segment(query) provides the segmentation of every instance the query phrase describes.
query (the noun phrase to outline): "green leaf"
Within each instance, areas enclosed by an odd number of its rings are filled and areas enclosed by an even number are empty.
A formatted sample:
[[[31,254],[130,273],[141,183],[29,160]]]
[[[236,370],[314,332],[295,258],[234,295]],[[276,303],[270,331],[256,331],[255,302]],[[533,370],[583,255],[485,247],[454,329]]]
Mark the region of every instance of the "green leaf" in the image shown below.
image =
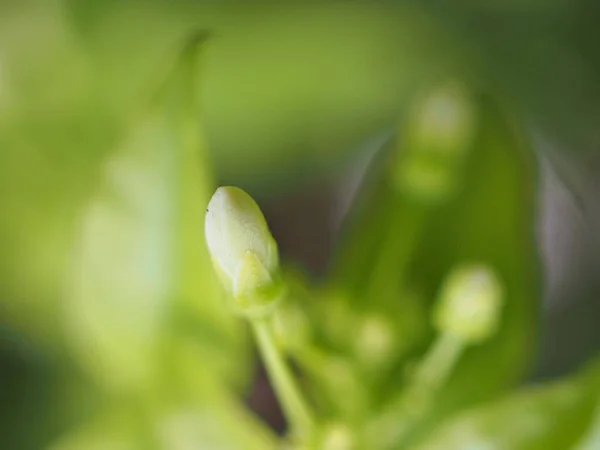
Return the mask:
[[[114,387],[142,389],[155,381],[165,340],[181,322],[181,316],[201,317],[198,327],[210,329],[220,352],[241,363],[240,336],[233,319],[222,303],[213,275],[204,242],[203,219],[212,184],[206,163],[201,156],[204,152],[197,109],[196,66],[198,39],[194,37],[188,41],[174,72],[149,110],[143,113],[105,164],[103,182],[81,216],[81,232],[73,268],[73,292],[66,308],[71,340],[81,361],[102,382]],[[236,364],[233,379],[243,373]]]
[[[417,420],[413,422],[404,443],[420,436],[449,413],[463,407],[493,398],[522,377],[531,360],[540,301],[538,263],[535,240],[534,165],[530,154],[519,133],[505,117],[503,109],[489,99],[483,98],[479,105],[478,129],[473,148],[464,168],[462,187],[453,199],[435,210],[427,219],[406,276],[409,291],[417,291],[430,309],[438,297],[442,281],[455,269],[466,263],[486,264],[496,275],[503,291],[503,304],[498,330],[483,343],[468,346],[453,367],[450,376],[433,398],[433,402]]]
[[[136,422],[132,416],[121,411],[113,411],[112,413],[94,420],[86,424],[59,437],[49,446],[49,450],[135,450],[144,447],[144,443],[143,434],[139,423]]]
[[[504,110],[488,98],[481,98],[478,104],[478,127],[471,152],[464,165],[461,187],[452,199],[431,212],[426,218],[404,280],[408,292],[419,292],[419,297],[430,311],[438,297],[442,281],[456,268],[468,263],[485,264],[497,275],[504,297],[499,326],[494,335],[482,343],[468,346],[453,367],[449,377],[432,398],[433,402],[411,425],[404,444],[421,435],[453,411],[494,397],[521,378],[531,360],[540,301],[538,263],[535,240],[534,165],[530,154],[519,133],[505,117]],[[423,327],[431,327],[431,312],[428,322],[422,323]]]
[[[589,430],[580,441],[576,447],[575,446],[576,450],[594,450],[600,446],[600,401],[599,399],[594,419],[593,420],[592,425]]]
[[[161,409],[152,413],[144,412],[131,407],[113,408],[106,411],[74,429],[65,433],[52,443],[49,450],[133,450],[151,448],[162,448],[172,450],[182,450],[192,448],[204,448],[215,450],[243,449],[248,450],[273,450],[277,448],[277,439],[271,432],[242,409],[238,403],[227,402],[218,395],[219,403],[210,404],[195,401],[189,398],[185,401],[160,405]]]
[[[212,372],[206,370],[206,362],[198,357],[197,348],[182,345],[173,349],[165,363],[167,370],[163,388],[157,395],[147,395],[143,397],[105,397],[92,414],[87,413],[77,419],[77,423],[53,440],[52,450],[96,450],[161,448],[172,450],[195,448],[207,448],[215,450],[237,449],[256,450],[269,450],[277,448],[278,440],[274,433],[250,412]]]
[[[401,359],[426,350],[427,337],[433,337],[432,308],[438,297],[442,282],[453,270],[465,264],[484,264],[498,276],[504,296],[498,332],[481,344],[468,346],[439,393],[433,395],[434,405],[410,427],[409,434],[419,435],[441,417],[458,408],[493,397],[520,378],[530,360],[535,333],[539,300],[538,262],[535,241],[534,162],[518,131],[506,120],[504,111],[488,97],[475,98],[475,130],[462,162],[453,168],[456,178],[452,192],[434,202],[418,198],[394,184],[394,165],[406,164],[404,153],[411,141],[401,134],[396,145],[402,150],[400,156],[389,154],[381,179],[369,187],[371,194],[346,243],[351,248],[343,255],[334,283],[338,289],[347,289],[356,309],[383,311],[394,324],[403,346],[397,356]],[[442,167],[430,158],[422,168],[429,181]],[[389,383],[382,391],[398,389],[398,372],[388,375]],[[348,339],[357,339],[355,332],[348,334]]]
[[[413,288],[422,293],[431,305],[436,299],[440,283],[453,269],[464,263],[475,262],[486,264],[497,273],[504,295],[504,302],[499,329],[494,336],[482,344],[469,348],[456,369],[455,373],[438,402],[442,405],[458,405],[488,398],[519,379],[530,362],[540,302],[539,267],[535,237],[535,165],[531,154],[520,133],[506,118],[505,111],[489,99],[482,99],[479,110],[479,127],[472,152],[466,164],[461,190],[456,197],[433,213],[422,234],[407,276]]]
[[[421,450],[448,450],[474,448],[522,450],[561,450],[572,447],[580,438],[592,421],[595,404],[598,409],[598,390],[600,386],[600,366],[596,366],[579,375],[567,380],[526,388],[504,399],[469,410],[443,424],[414,448]]]

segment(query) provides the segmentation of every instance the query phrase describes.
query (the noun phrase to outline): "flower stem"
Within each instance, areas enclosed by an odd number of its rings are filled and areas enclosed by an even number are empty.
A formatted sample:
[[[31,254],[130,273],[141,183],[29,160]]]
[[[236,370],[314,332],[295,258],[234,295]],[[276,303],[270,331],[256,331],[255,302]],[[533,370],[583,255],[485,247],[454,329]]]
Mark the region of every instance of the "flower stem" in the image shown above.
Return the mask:
[[[433,391],[438,390],[445,382],[448,378],[463,349],[463,344],[461,340],[448,333],[442,333],[427,354],[425,358],[418,367],[415,376],[415,382],[428,388]]]
[[[374,420],[368,427],[368,434],[373,441],[378,443],[377,447],[388,448],[394,444],[402,441],[418,421],[429,411],[436,396],[449,377],[464,348],[463,342],[449,333],[443,333],[437,339],[413,373],[407,389],[389,403],[381,415]]]
[[[371,302],[389,302],[390,297],[396,298],[398,292],[405,288],[406,269],[423,228],[423,224],[427,210],[409,201],[401,205],[397,205],[384,232],[385,236],[383,240],[384,244],[378,254],[370,277],[367,296]],[[392,279],[394,288],[390,289]]]
[[[336,412],[337,416],[348,418],[359,418],[367,411],[368,405],[367,393],[350,362],[342,356],[327,352],[315,346],[308,345],[298,350],[294,356],[299,365],[307,375],[311,383],[322,389],[321,394],[323,398]]]
[[[276,345],[268,324],[265,319],[257,319],[251,321],[252,328],[262,357],[268,372],[269,377],[274,387],[275,391],[290,425],[293,434],[301,437],[310,434],[314,424],[312,413],[292,374],[290,369],[284,359]]]

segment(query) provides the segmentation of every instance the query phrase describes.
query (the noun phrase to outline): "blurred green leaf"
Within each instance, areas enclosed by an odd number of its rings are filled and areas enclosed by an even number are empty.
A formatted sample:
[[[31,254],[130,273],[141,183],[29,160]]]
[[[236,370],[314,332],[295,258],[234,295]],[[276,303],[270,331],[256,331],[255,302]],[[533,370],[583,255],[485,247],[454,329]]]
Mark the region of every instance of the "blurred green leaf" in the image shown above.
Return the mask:
[[[49,450],[137,450],[144,447],[144,442],[142,426],[133,419],[132,416],[122,412],[116,412],[112,414],[97,419],[93,422],[88,424],[57,439],[54,443],[49,446]]]
[[[467,348],[444,386],[436,396],[430,412],[420,419],[409,435],[408,440],[418,436],[450,412],[468,405],[495,397],[522,377],[531,358],[540,302],[539,270],[534,232],[534,181],[534,162],[520,134],[507,119],[502,108],[488,98],[483,98],[479,105],[478,129],[471,153],[465,165],[461,189],[453,199],[431,213],[420,236],[405,279],[409,280],[408,292],[416,292],[429,308],[437,298],[441,281],[456,267],[464,263],[483,263],[495,271],[503,287],[505,304],[503,308],[498,332],[485,342]]]
[[[506,398],[468,411],[444,423],[414,448],[418,450],[484,448],[519,450],[561,450],[572,447],[589,426],[599,399],[600,377],[598,364],[581,374],[563,381],[555,382],[545,385],[526,388]]]
[[[597,395],[597,399],[595,412],[589,428],[584,435],[578,442],[577,446],[574,448],[577,450],[592,450],[600,446],[600,395]]]
[[[76,211],[85,203],[100,173],[100,162],[127,128],[127,121],[152,90],[152,80],[162,75],[179,40],[195,29],[215,30],[215,44],[208,57],[206,92],[206,121],[221,174],[254,184],[269,187],[273,181],[289,183],[300,175],[333,168],[355,144],[388,126],[413,87],[447,75],[471,74],[510,99],[533,123],[543,122],[548,133],[592,135],[598,116],[594,81],[599,75],[594,50],[596,12],[580,4],[546,2],[522,8],[512,4],[503,6],[383,5],[299,4],[294,8],[273,8],[271,4],[249,7],[236,2],[222,6],[201,2],[113,2],[31,0],[20,2],[3,2],[0,10],[0,200],[8,212],[0,219],[0,243],[15,258],[0,265],[4,304],[13,325],[44,342],[56,337],[56,309],[60,307]],[[547,76],[559,67],[561,77]]]
[[[230,397],[224,392],[220,383],[196,370],[189,371],[187,366],[187,380],[177,376],[171,379],[173,385],[167,395],[147,398],[141,403],[130,402],[114,404],[74,429],[63,434],[50,446],[50,450],[133,450],[153,448],[157,449],[180,450],[203,448],[214,450],[242,449],[247,450],[268,450],[276,448],[277,439],[268,429],[248,412],[237,400]],[[190,374],[198,377],[190,386]]]
[[[593,43],[597,37],[597,11],[582,2],[536,2],[532,5],[459,5],[399,3],[344,4],[333,2],[314,4],[298,2],[293,8],[275,7],[267,1],[250,7],[242,2],[219,4],[181,0],[167,3],[139,1],[128,2],[76,0],[48,2],[32,1],[3,3],[0,56],[7,103],[5,117],[23,116],[50,108],[82,112],[88,107],[103,111],[109,119],[121,123],[134,109],[180,38],[197,29],[214,30],[217,37],[207,73],[207,120],[215,154],[224,173],[258,185],[264,184],[246,169],[252,167],[283,183],[292,174],[313,174],[316,169],[331,169],[357,143],[391,124],[407,95],[422,83],[450,75],[474,77],[509,99],[534,125],[572,145],[565,152],[588,147],[599,117],[597,80],[600,67]]]
[[[434,212],[419,240],[407,277],[413,283],[410,287],[421,293],[430,303],[435,301],[441,281],[454,268],[463,263],[478,262],[489,265],[497,274],[503,286],[505,304],[502,312],[500,329],[491,339],[468,350],[438,402],[458,405],[489,398],[521,378],[530,358],[535,339],[540,297],[539,263],[535,238],[535,163],[522,135],[507,117],[504,109],[488,98],[484,98],[479,105],[478,128],[472,150],[465,167],[461,191],[449,202]]]
[[[202,319],[221,343],[220,351],[231,355],[232,360],[242,362],[239,336],[233,319],[220,300],[203,239],[203,216],[212,185],[205,161],[200,156],[204,151],[199,129],[196,86],[194,82],[197,41],[187,45],[175,70],[155,103],[132,127],[127,136],[106,162],[103,181],[82,217],[82,229],[73,269],[73,292],[66,308],[70,337],[80,359],[100,380],[111,385],[142,389],[154,381],[164,340],[180,322],[177,317],[191,314]],[[236,375],[240,366],[234,366]]]
[[[334,284],[359,311],[384,311],[386,316],[404,335],[399,334],[403,352],[395,352],[400,358],[425,349],[423,337],[433,336],[430,309],[437,298],[441,282],[455,268],[464,263],[484,263],[496,272],[503,285],[505,300],[499,332],[483,344],[468,348],[441,392],[435,395],[433,410],[413,431],[416,437],[435,421],[457,408],[494,397],[523,376],[534,343],[538,308],[540,300],[534,214],[535,163],[518,130],[506,118],[505,111],[490,99],[481,97],[476,102],[476,130],[459,177],[459,187],[453,196],[440,204],[424,205],[394,188],[392,176],[394,164],[403,164],[403,159],[394,153],[383,153],[381,160],[387,163],[382,167],[377,160],[366,182],[363,204],[357,204],[359,216],[351,216],[350,228],[340,253],[339,263],[334,268]],[[398,389],[397,372],[393,372],[384,391]],[[395,145],[401,150],[406,143],[401,133]],[[360,339],[359,330],[352,330],[347,339]],[[408,332],[421,329],[421,334]]]
[[[292,173],[297,176],[331,168],[348,149],[385,125],[414,81],[428,78],[449,66],[458,67],[461,56],[454,52],[439,51],[431,42],[451,42],[451,37],[412,6],[384,7],[378,5],[298,4],[294,8],[278,7],[265,3],[249,6],[240,2],[222,5],[182,0],[167,3],[142,1],[116,2],[95,2],[77,0],[50,2],[32,0],[20,6],[2,5],[6,26],[6,35],[0,34],[3,72],[7,73],[5,90],[13,96],[6,116],[11,123],[16,116],[28,121],[32,112],[58,109],[72,113],[93,109],[105,113],[105,121],[121,127],[152,86],[152,80],[161,74],[177,44],[183,37],[198,30],[214,31],[215,38],[206,73],[206,123],[209,130],[215,159],[225,175],[243,177],[244,181],[263,187],[266,177],[284,183]],[[247,172],[249,166],[264,174],[260,179]],[[26,58],[18,51],[28,49]],[[70,146],[70,153],[81,150]],[[33,30],[29,35],[18,30]],[[46,147],[52,153],[59,149]]]

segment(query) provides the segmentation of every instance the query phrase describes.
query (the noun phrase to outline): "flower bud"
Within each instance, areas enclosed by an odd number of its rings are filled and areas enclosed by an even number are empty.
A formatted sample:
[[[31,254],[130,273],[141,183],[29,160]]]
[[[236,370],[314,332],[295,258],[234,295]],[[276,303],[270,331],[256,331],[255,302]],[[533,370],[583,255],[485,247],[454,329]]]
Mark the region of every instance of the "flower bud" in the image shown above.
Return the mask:
[[[277,246],[269,231],[266,221],[258,206],[248,194],[236,187],[219,187],[211,199],[206,212],[205,236],[215,271],[228,294],[232,307],[241,314],[255,317],[268,313],[283,293],[283,286],[280,280]]]
[[[312,338],[312,332],[309,320],[304,311],[295,302],[287,301],[281,304],[273,314],[272,327],[273,334],[279,346],[288,351],[294,351],[300,349],[309,344]]]
[[[472,143],[475,127],[475,115],[471,103],[460,89],[450,86],[435,91],[422,99],[416,106],[410,116],[406,132],[406,139],[401,162],[396,173],[396,180],[399,188],[407,195],[428,203],[439,201],[453,193],[457,186],[459,168],[469,147]]]
[[[348,425],[340,423],[329,423],[324,428],[318,448],[325,450],[353,450],[357,448],[356,439],[352,430]]]
[[[487,265],[468,265],[455,269],[448,277],[442,287],[440,300],[435,311],[434,322],[440,332],[452,334],[468,343],[477,343],[489,338],[498,328],[503,297],[502,286],[493,271]]]
[[[393,325],[384,316],[376,315],[368,315],[362,319],[357,331],[354,349],[356,355],[365,366],[379,371],[384,363],[393,361],[392,357],[395,353],[396,347],[396,336],[394,332]]]

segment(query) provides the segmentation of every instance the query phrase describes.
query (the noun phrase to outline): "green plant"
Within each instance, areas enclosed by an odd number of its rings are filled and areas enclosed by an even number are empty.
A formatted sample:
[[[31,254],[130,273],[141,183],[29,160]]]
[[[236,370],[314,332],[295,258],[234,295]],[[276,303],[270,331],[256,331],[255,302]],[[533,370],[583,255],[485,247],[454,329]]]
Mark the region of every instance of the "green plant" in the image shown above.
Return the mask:
[[[33,0],[0,4],[0,240],[4,257],[1,261],[0,448],[71,450],[102,449],[365,449],[394,448],[439,449],[596,449],[600,444],[599,368],[597,363],[566,379],[541,385],[517,387],[526,374],[536,339],[540,298],[534,227],[535,162],[514,120],[528,116],[552,138],[585,151],[588,137],[594,138],[598,114],[594,12],[582,4],[550,1],[448,7],[438,2],[296,4],[294,8],[194,1],[150,2],[144,1]],[[276,247],[255,203],[241,191],[221,189],[217,200],[238,199],[240,203],[208,236],[218,240],[212,256],[236,246],[237,256],[214,269],[205,242],[205,210],[216,187],[213,169],[243,183],[259,172],[267,186],[307,169],[322,172],[341,161],[342,151],[387,123],[401,104],[406,113],[393,140],[381,149],[348,216],[325,279],[308,279],[287,260],[278,261]],[[287,434],[278,438],[241,401],[251,385],[252,343],[257,344],[289,423]],[[197,54],[203,36],[188,39],[197,29],[215,29],[218,50],[208,66],[208,92],[202,92],[205,71]],[[211,162],[200,124],[206,122],[213,133]],[[158,71],[159,85],[150,81]]]
[[[52,446],[53,450],[100,448],[237,449],[454,449],[477,448],[524,449],[589,449],[597,447],[600,375],[597,364],[564,381],[509,391],[521,378],[531,357],[539,299],[538,268],[534,239],[533,162],[525,143],[502,109],[489,97],[471,94],[455,83],[417,95],[396,139],[385,148],[349,218],[327,279],[315,285],[278,259],[277,246],[256,203],[240,188],[220,188],[208,203],[214,188],[198,123],[197,52],[201,36],[185,46],[175,70],[106,165],[103,190],[94,197],[84,214],[69,313],[69,328],[79,361],[95,386],[86,418]],[[238,316],[247,319],[289,424],[288,435],[279,439],[237,400],[249,376],[247,335]]]

